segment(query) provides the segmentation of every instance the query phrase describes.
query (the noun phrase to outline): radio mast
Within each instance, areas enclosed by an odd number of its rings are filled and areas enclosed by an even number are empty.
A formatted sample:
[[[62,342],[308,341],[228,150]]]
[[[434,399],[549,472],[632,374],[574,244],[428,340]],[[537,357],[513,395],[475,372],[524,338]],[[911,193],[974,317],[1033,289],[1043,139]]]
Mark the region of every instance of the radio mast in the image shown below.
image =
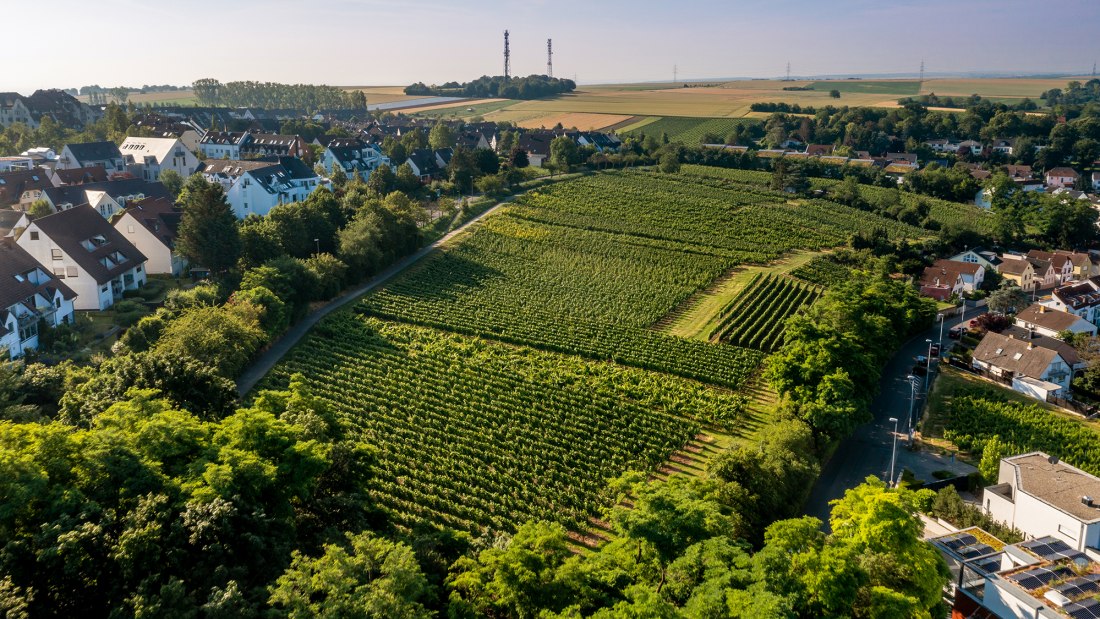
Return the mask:
[[[504,30],[504,77],[505,81],[510,80],[510,59],[509,38],[509,34],[508,30]]]
[[[552,45],[552,39],[547,39],[547,76],[551,78],[553,77],[553,69],[552,58],[553,54]]]

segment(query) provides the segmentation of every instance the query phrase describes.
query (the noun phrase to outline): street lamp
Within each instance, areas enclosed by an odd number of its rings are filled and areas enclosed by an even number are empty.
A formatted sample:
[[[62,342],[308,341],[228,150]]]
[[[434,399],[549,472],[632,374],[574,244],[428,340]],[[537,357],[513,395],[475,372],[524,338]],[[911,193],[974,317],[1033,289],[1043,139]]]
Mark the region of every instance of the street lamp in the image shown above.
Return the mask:
[[[909,423],[909,430],[910,440],[911,440],[915,423],[914,420],[914,401],[916,396],[916,392],[920,385],[920,378],[914,375],[908,375],[906,378],[911,387],[910,392]]]
[[[897,436],[898,419],[893,417],[892,417],[887,420],[894,423],[893,441],[891,461],[889,483],[892,488],[895,485],[894,476],[896,456]]]
[[[930,337],[925,339],[928,344],[928,353],[926,361],[926,379],[925,386],[926,384],[925,395],[927,396],[931,381],[932,363],[932,349],[933,341]]]
[[[319,247],[319,238],[315,238],[314,241],[315,241],[316,253],[317,254],[319,255],[320,252]]]
[[[938,342],[941,348],[940,354],[943,354],[942,348],[943,344],[942,342],[943,336],[943,332],[946,315],[941,313],[939,316],[941,324],[939,338]],[[965,306],[965,299],[963,302]]]

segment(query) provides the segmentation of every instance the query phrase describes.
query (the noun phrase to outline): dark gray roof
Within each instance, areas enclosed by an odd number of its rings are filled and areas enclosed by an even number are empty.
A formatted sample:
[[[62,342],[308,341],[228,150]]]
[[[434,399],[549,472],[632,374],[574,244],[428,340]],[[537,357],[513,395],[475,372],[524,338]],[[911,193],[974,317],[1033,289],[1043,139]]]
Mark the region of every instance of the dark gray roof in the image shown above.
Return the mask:
[[[16,204],[20,201],[21,196],[25,191],[35,189],[44,189],[53,187],[46,171],[41,169],[34,169],[30,170],[16,170],[5,172],[0,172],[0,206]]]
[[[408,159],[413,162],[422,175],[431,175],[437,173],[439,169],[435,156],[435,151],[428,149],[416,149],[408,154]]]
[[[122,156],[117,145],[112,142],[106,141],[102,142],[67,144],[66,146],[79,163],[108,160],[122,159]]]
[[[142,179],[120,179],[111,181],[87,183],[87,184],[56,187],[48,187],[44,192],[54,205],[67,204],[78,205],[87,204],[86,191],[103,191],[116,200],[120,197],[142,194],[147,198],[152,197],[170,198],[170,194],[161,182],[148,182]]]
[[[170,249],[174,247],[182,211],[169,198],[149,198],[135,202],[132,206],[125,209],[125,213],[129,214],[140,223]]]
[[[83,205],[44,217],[35,220],[32,225],[36,226],[66,254],[74,260],[100,284],[104,283],[146,261],[148,259],[91,206]],[[99,261],[118,251],[127,259],[112,267],[106,267]],[[106,241],[91,251],[85,248],[83,242],[99,235]]]
[[[38,293],[52,299],[54,290],[60,290],[64,298],[71,300],[76,297],[75,292],[61,281],[56,279],[29,254],[15,243],[14,239],[0,237],[0,309],[5,309]],[[36,269],[40,269],[48,278],[36,284],[21,276]]]

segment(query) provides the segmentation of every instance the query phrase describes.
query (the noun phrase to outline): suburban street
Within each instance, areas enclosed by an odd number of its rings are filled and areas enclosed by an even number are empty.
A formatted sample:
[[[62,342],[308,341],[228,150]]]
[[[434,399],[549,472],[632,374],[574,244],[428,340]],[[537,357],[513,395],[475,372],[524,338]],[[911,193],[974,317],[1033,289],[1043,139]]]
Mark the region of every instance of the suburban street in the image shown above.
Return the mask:
[[[894,476],[895,480],[904,468],[909,468],[919,475],[944,468],[967,473],[972,467],[923,452],[912,453],[905,449],[908,424],[910,385],[906,378],[912,370],[915,356],[928,354],[927,338],[937,341],[941,332],[938,319],[933,327],[915,336],[906,342],[884,368],[878,394],[872,404],[873,420],[859,428],[839,445],[831,459],[827,463],[812,490],[804,508],[804,514],[822,519],[827,527],[831,501],[842,497],[845,491],[861,483],[869,476],[876,476],[886,481],[889,475],[894,424],[888,420],[893,417],[898,419],[897,461]],[[951,343],[946,332],[962,321],[956,316],[946,319],[943,329],[944,347]],[[968,306],[965,320],[975,317],[979,312]],[[917,400],[914,410],[918,412],[923,398]],[[925,386],[922,376],[921,395]]]

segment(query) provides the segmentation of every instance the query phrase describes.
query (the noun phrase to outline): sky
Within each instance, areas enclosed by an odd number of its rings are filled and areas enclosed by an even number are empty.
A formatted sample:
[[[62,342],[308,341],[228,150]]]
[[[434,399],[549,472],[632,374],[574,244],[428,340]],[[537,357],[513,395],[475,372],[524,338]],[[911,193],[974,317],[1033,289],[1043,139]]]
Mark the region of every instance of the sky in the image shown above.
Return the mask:
[[[503,30],[511,31],[512,75],[546,72],[546,38],[554,39],[554,75],[577,79],[581,84],[671,80],[674,65],[683,81],[722,77],[773,77],[782,75],[789,60],[793,76],[916,72],[923,58],[929,72],[1088,73],[1100,55],[1100,0],[1061,0],[1049,4],[1032,0],[470,0],[462,1],[306,0],[52,0],[48,12],[33,2],[5,2],[4,22],[18,26],[5,29],[7,60],[0,69],[0,91],[32,92],[36,88],[190,83],[199,78],[346,85],[404,85],[417,81],[436,83],[502,73]]]

